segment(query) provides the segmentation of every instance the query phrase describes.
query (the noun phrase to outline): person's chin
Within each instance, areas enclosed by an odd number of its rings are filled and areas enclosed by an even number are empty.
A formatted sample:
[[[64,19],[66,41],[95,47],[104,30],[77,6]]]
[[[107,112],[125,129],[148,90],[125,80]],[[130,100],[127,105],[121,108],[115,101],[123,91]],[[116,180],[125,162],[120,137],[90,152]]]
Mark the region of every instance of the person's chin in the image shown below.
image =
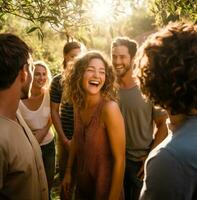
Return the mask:
[[[22,92],[21,97],[22,101],[24,99],[28,99],[30,95],[29,92],[24,92],[26,93]]]

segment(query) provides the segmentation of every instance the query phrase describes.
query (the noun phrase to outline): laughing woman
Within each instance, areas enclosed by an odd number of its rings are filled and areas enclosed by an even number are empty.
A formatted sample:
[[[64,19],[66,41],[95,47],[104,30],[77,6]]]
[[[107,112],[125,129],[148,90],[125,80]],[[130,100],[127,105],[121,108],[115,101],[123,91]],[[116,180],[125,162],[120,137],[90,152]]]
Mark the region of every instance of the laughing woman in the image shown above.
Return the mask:
[[[73,103],[74,107],[75,117],[74,121],[75,127],[74,132],[74,136],[72,140],[68,163],[63,183],[66,195],[68,197],[71,190],[70,184],[72,179],[71,173],[75,158],[77,162],[77,183],[75,199],[98,200],[118,200],[123,199],[122,192],[125,156],[125,137],[123,117],[122,116],[117,103],[117,91],[114,72],[105,59],[102,54],[96,51],[92,51],[77,59],[73,66],[68,67],[65,77],[64,95],[64,99]]]
[[[43,161],[47,178],[49,190],[49,192],[52,186],[55,168],[55,151],[54,138],[52,133],[50,129],[51,123],[50,100],[49,94],[49,90],[48,90],[51,78],[51,74],[46,64],[42,61],[38,61],[34,63],[35,67],[33,77],[33,81],[32,85],[30,98],[20,101],[19,105],[19,109],[24,119],[32,131],[35,136],[41,147]]]

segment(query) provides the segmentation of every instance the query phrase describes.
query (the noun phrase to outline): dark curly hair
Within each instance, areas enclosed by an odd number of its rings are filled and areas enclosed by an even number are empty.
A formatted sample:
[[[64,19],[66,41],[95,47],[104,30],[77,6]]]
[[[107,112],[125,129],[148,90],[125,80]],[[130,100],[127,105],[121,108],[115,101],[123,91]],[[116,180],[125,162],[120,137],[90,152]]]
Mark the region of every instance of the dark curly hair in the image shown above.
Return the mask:
[[[98,51],[90,51],[80,57],[77,58],[74,63],[69,65],[64,72],[63,77],[63,83],[64,87],[63,92],[63,100],[64,102],[73,103],[75,107],[80,108],[82,108],[85,104],[85,93],[83,88],[82,85],[83,76],[85,71],[88,66],[89,62],[93,59],[100,59],[104,63],[106,76],[104,85],[101,89],[101,93],[102,95],[105,99],[117,101],[118,92],[118,86],[116,82],[116,78],[115,73],[111,65],[109,65],[107,61],[103,55]]]
[[[172,115],[179,114],[190,114],[191,110],[197,108],[197,25],[187,22],[178,22],[174,23],[171,23],[161,30],[148,38],[142,46],[137,54],[137,58],[135,62],[136,67],[139,69],[139,80],[140,78],[142,92],[157,105],[170,109]]]

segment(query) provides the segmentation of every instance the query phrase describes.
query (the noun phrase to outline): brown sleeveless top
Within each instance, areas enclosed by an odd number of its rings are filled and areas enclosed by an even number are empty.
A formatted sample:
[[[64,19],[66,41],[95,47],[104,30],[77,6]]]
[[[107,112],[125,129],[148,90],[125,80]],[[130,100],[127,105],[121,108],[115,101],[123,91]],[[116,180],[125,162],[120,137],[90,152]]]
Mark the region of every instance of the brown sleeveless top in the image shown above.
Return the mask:
[[[103,100],[102,99],[93,112],[92,118],[86,126],[81,121],[79,113],[76,114],[75,136],[77,147],[76,151],[77,159],[77,186],[76,199],[95,200],[108,200],[111,183],[113,163],[112,160],[113,159],[110,147],[107,131],[103,124],[101,122],[101,113],[104,105],[106,101]]]

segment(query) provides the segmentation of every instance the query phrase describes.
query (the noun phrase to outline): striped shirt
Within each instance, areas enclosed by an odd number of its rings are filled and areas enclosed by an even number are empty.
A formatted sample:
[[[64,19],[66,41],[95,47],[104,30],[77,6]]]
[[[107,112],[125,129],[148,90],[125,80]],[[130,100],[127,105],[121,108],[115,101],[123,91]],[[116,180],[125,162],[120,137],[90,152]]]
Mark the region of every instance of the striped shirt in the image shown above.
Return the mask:
[[[60,73],[53,78],[50,89],[50,96],[51,102],[58,103],[60,103],[60,117],[62,125],[62,126],[64,133],[68,139],[72,139],[73,132],[74,128],[73,111],[73,107],[71,105],[62,102],[62,93],[63,89],[60,81],[61,81],[62,76]]]

